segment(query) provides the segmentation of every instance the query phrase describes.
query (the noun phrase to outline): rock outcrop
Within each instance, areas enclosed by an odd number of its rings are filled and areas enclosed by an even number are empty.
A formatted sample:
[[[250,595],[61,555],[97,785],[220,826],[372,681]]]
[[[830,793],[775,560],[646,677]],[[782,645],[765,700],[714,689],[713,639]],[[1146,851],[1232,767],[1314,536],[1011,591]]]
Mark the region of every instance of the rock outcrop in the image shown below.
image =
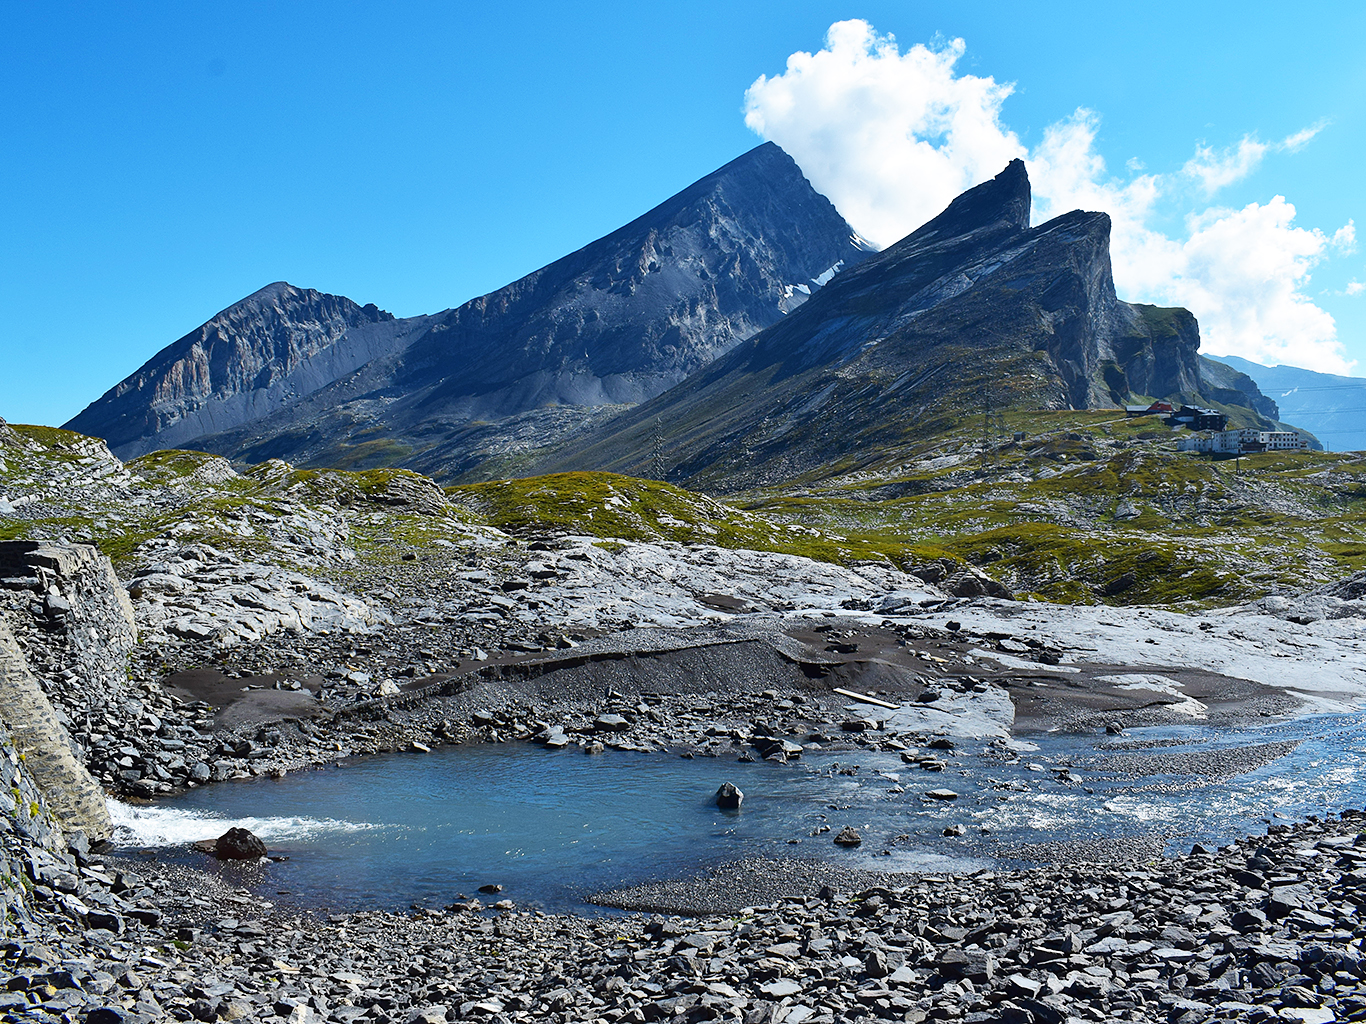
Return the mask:
[[[283,631],[357,631],[384,619],[362,601],[296,571],[243,560],[204,544],[181,547],[164,542],[164,554],[136,574],[127,587],[150,638],[163,641],[176,638],[193,641],[211,641],[224,647]]]

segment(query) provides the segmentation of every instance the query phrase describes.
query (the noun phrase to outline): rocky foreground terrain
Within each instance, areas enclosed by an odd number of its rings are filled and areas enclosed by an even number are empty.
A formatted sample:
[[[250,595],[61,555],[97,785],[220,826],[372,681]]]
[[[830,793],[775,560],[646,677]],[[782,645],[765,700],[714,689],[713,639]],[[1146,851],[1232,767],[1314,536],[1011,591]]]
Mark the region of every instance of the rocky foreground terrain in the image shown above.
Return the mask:
[[[0,621],[73,752],[100,790],[130,801],[368,754],[474,741],[671,751],[697,757],[797,759],[810,750],[865,747],[894,752],[933,786],[969,742],[1018,758],[1017,734],[1061,725],[1079,731],[1351,709],[1363,695],[1365,586],[1359,578],[1231,607],[1180,610],[1017,601],[986,573],[948,556],[892,561],[854,537],[708,503],[647,507],[621,477],[576,495],[571,518],[596,530],[546,525],[509,531],[489,522],[490,497],[470,502],[405,472],[309,473],[276,461],[240,474],[220,458],[163,452],[123,465],[91,438],[0,425]],[[550,915],[495,896],[413,911],[331,914],[262,897],[265,865],[187,867],[98,845],[56,814],[27,750],[3,748],[7,988],[0,1005],[9,1020],[574,1020],[799,1022],[850,1020],[1366,1020],[1357,905],[1366,847],[1360,814],[1347,807],[1225,847],[1164,859],[1152,843],[1092,845],[1078,861],[959,876],[869,874],[835,866],[808,842],[803,859],[719,866],[714,874],[599,895],[600,916]],[[1276,756],[1250,750],[1231,770],[1243,772]],[[894,711],[834,693],[837,686],[875,696]]]
[[[547,914],[474,899],[410,914],[359,913],[320,915],[282,911],[221,875],[165,869],[30,845],[18,868],[28,890],[5,950],[10,979],[0,1003],[8,1020],[213,1020],[357,1021],[533,1020],[827,1022],[851,1019],[989,1021],[1321,1021],[1366,1019],[1366,982],[1359,911],[1366,892],[1366,835],[1361,812],[1348,812],[1167,861],[1087,863],[967,877],[862,876],[801,862],[740,866],[672,892],[690,910],[743,896],[755,902],[717,915],[638,914],[592,918]]]

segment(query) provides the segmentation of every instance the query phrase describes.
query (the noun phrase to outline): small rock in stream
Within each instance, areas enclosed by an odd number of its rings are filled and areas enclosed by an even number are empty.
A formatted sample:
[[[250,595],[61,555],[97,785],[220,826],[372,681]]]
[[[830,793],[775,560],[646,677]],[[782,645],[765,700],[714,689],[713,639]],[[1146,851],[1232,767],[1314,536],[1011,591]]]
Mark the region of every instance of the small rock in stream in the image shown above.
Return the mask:
[[[836,835],[833,841],[837,845],[845,847],[856,847],[862,844],[862,840],[860,834],[851,826],[846,826]]]

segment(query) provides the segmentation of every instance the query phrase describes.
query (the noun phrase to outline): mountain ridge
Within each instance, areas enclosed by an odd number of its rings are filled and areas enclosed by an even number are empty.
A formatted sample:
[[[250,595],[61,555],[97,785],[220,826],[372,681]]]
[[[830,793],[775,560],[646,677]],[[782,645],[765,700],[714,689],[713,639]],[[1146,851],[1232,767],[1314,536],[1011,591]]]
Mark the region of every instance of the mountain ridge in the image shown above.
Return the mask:
[[[335,373],[348,372],[394,344],[411,321],[400,321],[374,305],[276,281],[229,306],[161,351],[66,424],[72,430],[104,438],[115,451],[140,454],[150,449],[149,440],[154,437],[165,447],[173,447],[231,425],[243,416],[288,399],[316,382],[324,362]],[[357,328],[367,328],[342,349],[336,347]]]
[[[677,387],[617,417],[574,445],[526,469],[531,473],[592,468],[640,474],[661,450],[669,481],[730,492],[886,462],[908,438],[947,426],[965,414],[1009,406],[1057,409],[1116,408],[1135,395],[1201,395],[1198,325],[1189,311],[1124,303],[1115,294],[1109,256],[1110,220],[1104,213],[1073,211],[1034,228],[1028,226],[1030,195],[1025,165],[1015,160],[998,175],[957,198],[934,220],[839,277],[795,313],[744,343]]]
[[[1322,373],[1298,367],[1278,365],[1269,367],[1237,356],[1213,356],[1209,359],[1255,381],[1258,387],[1275,396],[1273,400],[1279,408],[1281,418],[1306,425],[1332,451],[1366,451],[1366,378]]]
[[[768,142],[733,160],[615,231],[493,292],[432,315],[343,328],[307,308],[308,325],[286,324],[283,333],[323,334],[293,366],[297,387],[288,392],[268,371],[266,394],[250,386],[246,372],[215,378],[212,358],[186,358],[196,331],[163,351],[68,424],[110,438],[115,451],[127,458],[161,445],[191,446],[233,457],[283,457],[307,464],[390,462],[439,446],[459,448],[472,426],[558,407],[594,408],[636,403],[658,393],[799,305],[839,268],[859,262],[871,248],[810,185],[787,153]],[[264,307],[273,290],[302,291],[273,284],[224,311],[197,330],[200,335],[237,332],[251,340],[253,328],[228,315]],[[162,377],[196,382],[162,397],[143,379],[152,365],[168,364]],[[351,300],[306,290],[312,302],[365,311]],[[249,366],[258,374],[268,369],[264,355]],[[345,341],[349,328],[362,335],[355,344]]]

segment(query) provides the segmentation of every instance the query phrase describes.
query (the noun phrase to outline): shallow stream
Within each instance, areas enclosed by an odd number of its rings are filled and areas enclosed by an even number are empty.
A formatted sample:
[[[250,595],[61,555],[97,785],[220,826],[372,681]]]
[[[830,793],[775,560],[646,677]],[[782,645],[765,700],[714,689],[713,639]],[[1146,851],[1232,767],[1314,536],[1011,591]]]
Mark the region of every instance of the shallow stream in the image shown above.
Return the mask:
[[[1052,734],[1025,736],[1018,754],[978,741],[961,741],[940,772],[925,771],[891,753],[810,751],[790,764],[608,751],[598,755],[519,744],[442,748],[431,753],[386,755],[287,776],[209,786],[145,807],[113,806],[120,845],[168,859],[209,860],[183,848],[193,840],[215,837],[234,824],[249,828],[287,861],[241,872],[241,882],[269,898],[331,908],[440,906],[493,883],[505,887],[498,897],[555,910],[583,910],[589,894],[651,880],[682,876],[741,856],[813,857],[876,870],[944,871],[1019,864],[1023,855],[1042,856],[1063,842],[1092,851],[1163,848],[1168,852],[1264,831],[1277,814],[1288,819],[1361,806],[1366,798],[1366,715],[1311,717],[1235,732],[1198,727],[1131,730],[1121,738]],[[729,780],[746,794],[741,811],[715,808],[715,790]],[[863,846],[846,851],[831,841],[846,824],[862,833]],[[955,801],[927,798],[936,788],[955,791]],[[942,834],[960,824],[963,836]]]

